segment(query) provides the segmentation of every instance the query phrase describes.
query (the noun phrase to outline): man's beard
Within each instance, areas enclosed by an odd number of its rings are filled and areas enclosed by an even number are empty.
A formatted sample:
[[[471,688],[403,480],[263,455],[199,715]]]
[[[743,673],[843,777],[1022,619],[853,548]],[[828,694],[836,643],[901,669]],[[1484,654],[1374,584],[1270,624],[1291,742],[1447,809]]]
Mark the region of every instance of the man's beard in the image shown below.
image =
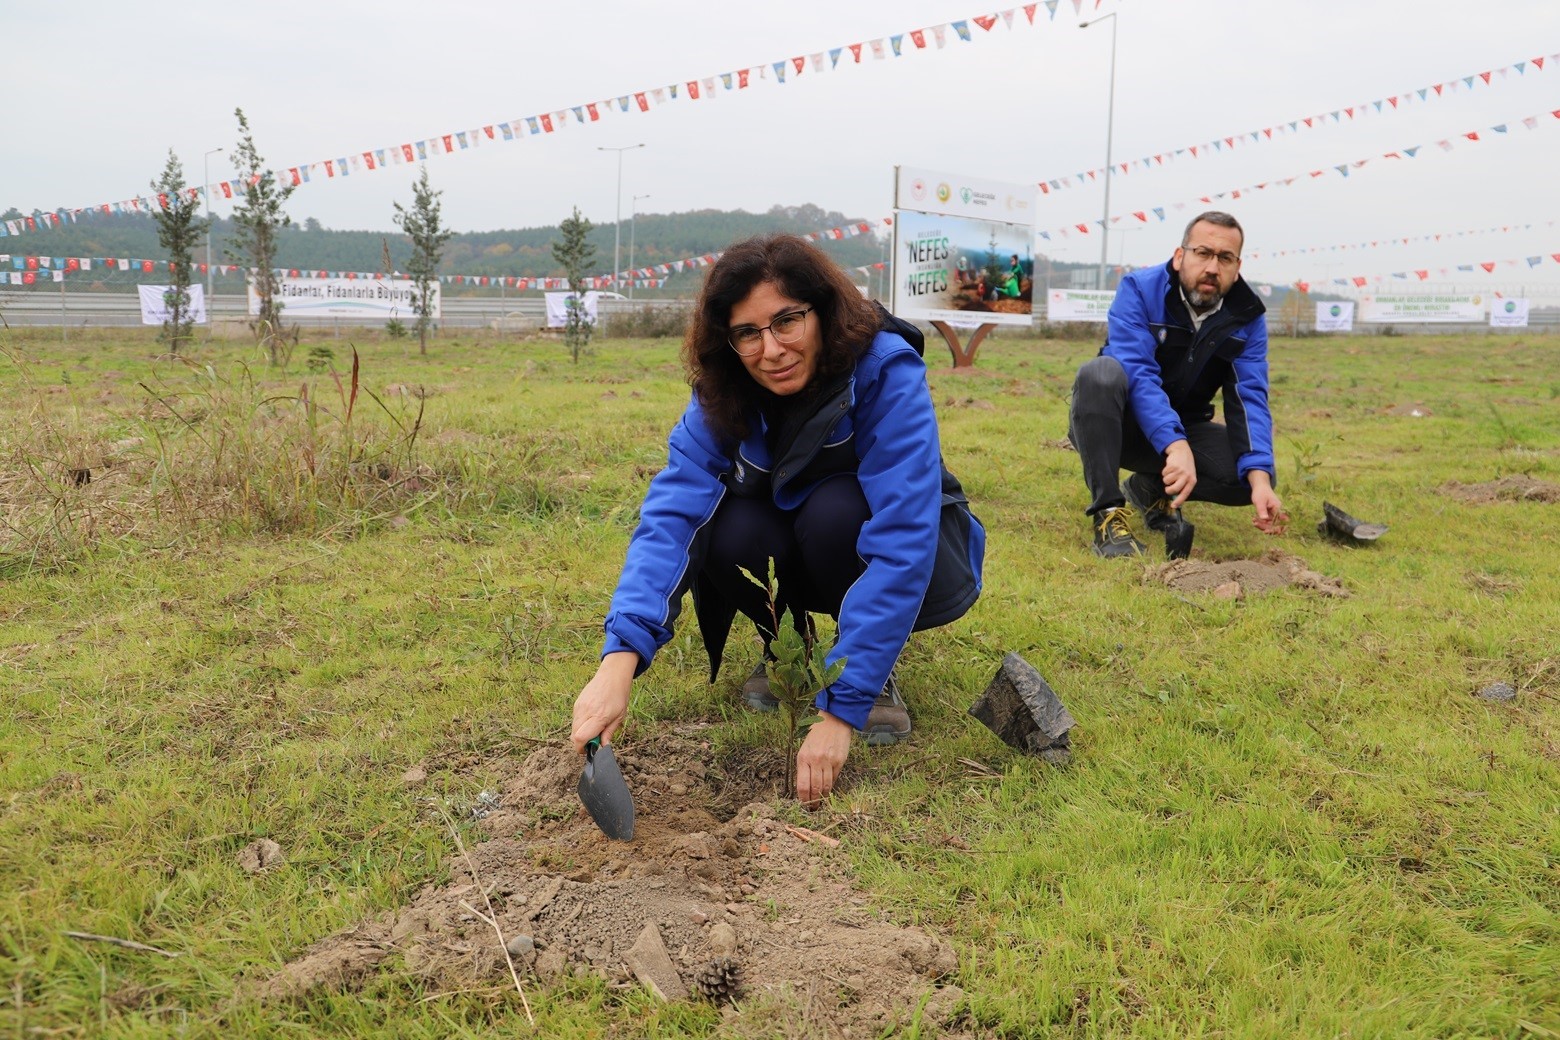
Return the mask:
[[[1186,297],[1189,303],[1200,311],[1213,306],[1222,298],[1223,293],[1216,288],[1209,292],[1205,292],[1193,287],[1186,289]]]

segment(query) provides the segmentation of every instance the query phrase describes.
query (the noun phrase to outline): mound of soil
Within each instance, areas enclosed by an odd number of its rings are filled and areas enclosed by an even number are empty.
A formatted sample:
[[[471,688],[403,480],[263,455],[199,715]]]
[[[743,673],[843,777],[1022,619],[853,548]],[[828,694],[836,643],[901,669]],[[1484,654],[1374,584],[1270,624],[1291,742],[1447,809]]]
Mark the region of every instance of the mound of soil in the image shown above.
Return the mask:
[[[1145,583],[1160,582],[1177,591],[1208,592],[1221,599],[1237,599],[1260,594],[1288,585],[1309,589],[1327,597],[1346,598],[1352,595],[1339,581],[1309,569],[1303,560],[1277,550],[1271,550],[1256,560],[1212,561],[1184,559],[1148,568],[1145,573]]]
[[[958,968],[950,944],[924,929],[899,926],[872,911],[853,885],[846,857],[835,839],[775,818],[781,760],[717,765],[694,725],[614,749],[637,804],[634,841],[608,842],[584,812],[575,793],[582,761],[565,746],[536,749],[504,782],[497,803],[481,821],[490,837],[451,859],[449,884],[422,888],[401,911],[318,942],[260,986],[262,1000],[290,999],[320,987],[350,988],[387,960],[447,991],[512,986],[503,949],[485,916],[490,903],[519,973],[530,984],[571,973],[595,973],[617,988],[639,985],[625,957],[650,924],[655,926],[682,984],[693,993],[698,971],[723,955],[739,964],[743,986],[726,1015],[761,1032],[780,1015],[829,1036],[875,1036],[900,1031],[927,997],[921,1021],[955,1037],[962,994],[956,986],[935,987]]]
[[[1544,482],[1524,474],[1511,474],[1492,481],[1475,484],[1463,484],[1457,481],[1451,481],[1444,485],[1441,490],[1452,497],[1475,504],[1487,504],[1499,501],[1533,501],[1545,503],[1560,503],[1560,485]]]

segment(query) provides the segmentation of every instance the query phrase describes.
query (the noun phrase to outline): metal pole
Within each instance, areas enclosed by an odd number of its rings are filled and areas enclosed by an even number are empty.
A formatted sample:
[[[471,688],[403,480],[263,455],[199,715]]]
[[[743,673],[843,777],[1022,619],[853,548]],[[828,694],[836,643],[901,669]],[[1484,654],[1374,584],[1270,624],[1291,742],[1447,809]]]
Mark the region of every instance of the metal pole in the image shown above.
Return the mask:
[[[212,234],[210,203],[209,155],[222,153],[224,148],[216,148],[205,153],[203,160],[203,194],[207,227],[206,242],[206,280],[205,309],[208,330],[207,339],[209,343],[214,325],[214,303],[213,299],[211,257]]]
[[[1107,124],[1107,133],[1104,186],[1104,211],[1101,224],[1101,255],[1098,270],[1099,290],[1107,289],[1106,271],[1108,262],[1108,234],[1110,219],[1110,196],[1112,153],[1114,96],[1117,28],[1116,12],[1112,12],[1099,18],[1079,23],[1083,29],[1108,19],[1112,20],[1112,32]]]
[[[617,147],[598,146],[596,150],[607,151],[616,151],[618,158],[616,201],[616,219],[614,233],[614,255],[612,279],[615,284],[619,274],[621,217],[621,192],[623,151],[646,147],[643,142],[634,145]]]
[[[637,201],[650,197],[650,194],[631,196],[631,235],[628,265],[630,269],[628,298],[633,300],[635,277],[632,270],[634,266],[635,242],[635,234],[637,215]]]

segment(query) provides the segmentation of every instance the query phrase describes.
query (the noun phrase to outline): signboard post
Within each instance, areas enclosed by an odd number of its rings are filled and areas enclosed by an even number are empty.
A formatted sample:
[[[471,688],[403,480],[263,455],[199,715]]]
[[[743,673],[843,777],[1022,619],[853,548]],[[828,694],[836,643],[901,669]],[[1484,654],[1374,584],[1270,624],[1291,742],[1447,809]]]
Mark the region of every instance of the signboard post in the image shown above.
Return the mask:
[[[1365,323],[1481,323],[1486,319],[1483,295],[1437,294],[1393,294],[1389,295],[1367,295],[1360,298],[1360,320]]]
[[[1498,299],[1492,302],[1490,314],[1490,328],[1526,328],[1529,323],[1529,300],[1523,299]]]
[[[925,320],[945,338],[956,368],[972,366],[981,341],[996,325],[1032,325],[1034,186],[991,181],[908,167],[896,167],[892,310],[902,318]],[[958,326],[976,328],[967,345],[960,346]]]
[[[1354,301],[1338,301],[1330,302],[1322,301],[1316,303],[1315,330],[1319,332],[1349,332],[1353,331],[1354,313]]]

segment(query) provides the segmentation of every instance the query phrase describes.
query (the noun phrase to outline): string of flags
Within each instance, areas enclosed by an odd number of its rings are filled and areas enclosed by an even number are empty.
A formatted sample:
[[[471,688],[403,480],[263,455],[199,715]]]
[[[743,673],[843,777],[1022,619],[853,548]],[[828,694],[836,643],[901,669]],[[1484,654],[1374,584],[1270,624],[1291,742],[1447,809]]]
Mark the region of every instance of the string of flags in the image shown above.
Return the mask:
[[[1370,285],[1392,281],[1427,282],[1433,274],[1442,279],[1453,278],[1463,274],[1480,274],[1495,275],[1498,271],[1503,274],[1514,268],[1522,273],[1547,264],[1560,264],[1560,251],[1546,254],[1537,254],[1515,259],[1509,259],[1389,272],[1385,274],[1355,275],[1331,278],[1326,284],[1349,288],[1364,288]],[[1309,291],[1313,282],[1301,280],[1294,284],[1302,292]]]
[[[1215,138],[1203,142],[1109,165],[1112,177],[1163,166],[1179,159],[1198,159],[1331,125],[1356,121],[1401,111],[1413,105],[1476,89],[1481,84],[1486,87],[1508,79],[1512,73],[1522,77],[1530,69],[1536,72],[1543,72],[1547,64],[1560,63],[1560,52],[1546,57],[1540,56],[1497,68],[1459,77],[1384,98],[1331,110],[1326,113],[1277,122],[1259,129]],[[1105,167],[1101,167],[1062,177],[1043,179],[1038,184],[1043,195],[1092,183],[1105,174]]]
[[[167,260],[138,258],[62,257],[0,254],[0,269],[10,265],[9,284],[30,285],[43,281],[64,282],[65,275],[97,270],[151,275],[172,271],[176,264]],[[718,252],[694,256],[610,274],[594,275],[582,280],[587,288],[601,290],[626,287],[663,288],[671,275],[712,265],[722,255]],[[438,275],[441,285],[510,288],[521,290],[568,290],[568,279],[546,276],[452,275]],[[300,268],[272,269],[277,277],[312,279],[383,280],[385,273]],[[840,240],[874,232],[874,222],[858,222],[803,234],[808,241]],[[209,274],[223,277],[250,275],[252,269],[235,264],[210,265]],[[191,271],[203,277],[209,272],[206,264],[192,264]],[[862,272],[887,266],[880,263],[857,268]],[[883,218],[882,225],[892,225],[892,218]],[[396,271],[389,277],[405,277]]]
[[[473,150],[489,144],[517,142],[561,132],[573,125],[587,125],[681,101],[707,101],[769,82],[778,86],[807,74],[817,75],[863,64],[864,57],[876,61],[899,59],[919,51],[942,50],[954,40],[970,44],[1002,26],[1008,30],[1035,25],[1038,9],[1043,6],[1053,22],[1059,0],[1039,0],[1021,6],[855,42],[707,76],[703,76],[468,129],[453,130],[421,140],[350,152],[269,171],[280,184],[298,186],[355,176]],[[126,199],[77,208],[62,208],[0,223],[0,237],[48,229],[98,214],[150,212],[157,206],[167,208],[167,197],[139,195]],[[232,199],[245,193],[249,183],[240,178],[187,189],[192,198]],[[1086,0],[1070,0],[1076,15]],[[1096,11],[1103,0],[1092,0]]]
[[[1314,169],[1308,172],[1197,197],[1197,202],[1207,206],[1226,200],[1237,200],[1260,191],[1304,183],[1336,173],[1343,178],[1377,160],[1407,161],[1418,157],[1424,146],[1416,145],[1387,152],[1382,155]],[[1466,143],[1478,143],[1510,135],[1514,124],[1502,123],[1491,127],[1467,132],[1434,142],[1441,152],[1449,152]],[[1124,222],[1134,226],[1166,221],[1166,208],[1177,211],[1185,210],[1191,203],[1180,202],[1167,207],[1162,205],[1110,216],[1111,226]],[[1053,235],[1065,240],[1075,234],[1088,235],[1103,224],[1102,217],[1088,221],[1037,232],[1042,240],[1053,241]],[[1560,120],[1560,109],[1555,109],[1546,114],[1525,117],[1517,124],[1530,131],[1552,124],[1551,120]]]
[[[1542,222],[1506,225],[1477,229],[1409,236],[1397,236],[1345,244],[1272,250],[1252,250],[1244,252],[1245,258],[1253,261],[1267,257],[1280,257],[1305,255],[1420,243],[1438,243],[1456,238],[1479,235],[1531,230],[1537,227],[1554,228],[1559,221],[1551,220]]]

